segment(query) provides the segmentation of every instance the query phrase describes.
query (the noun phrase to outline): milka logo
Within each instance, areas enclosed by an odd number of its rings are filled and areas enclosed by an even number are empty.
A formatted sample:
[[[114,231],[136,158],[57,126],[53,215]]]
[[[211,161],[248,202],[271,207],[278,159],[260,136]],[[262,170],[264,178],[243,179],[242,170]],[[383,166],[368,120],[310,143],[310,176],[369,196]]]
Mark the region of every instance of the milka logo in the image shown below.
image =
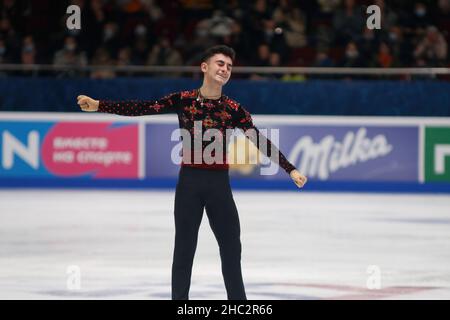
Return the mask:
[[[298,159],[301,153],[303,156],[298,169],[307,176],[313,177],[317,176],[321,180],[326,180],[330,174],[338,170],[360,162],[365,162],[369,160],[384,156],[390,153],[393,148],[388,142],[386,137],[380,134],[371,139],[366,137],[366,128],[360,128],[356,133],[352,132],[347,132],[342,142],[336,141],[333,135],[329,135],[324,137],[319,144],[314,144],[312,138],[308,136],[301,138],[295,145],[289,157],[289,161],[295,165],[299,163]]]

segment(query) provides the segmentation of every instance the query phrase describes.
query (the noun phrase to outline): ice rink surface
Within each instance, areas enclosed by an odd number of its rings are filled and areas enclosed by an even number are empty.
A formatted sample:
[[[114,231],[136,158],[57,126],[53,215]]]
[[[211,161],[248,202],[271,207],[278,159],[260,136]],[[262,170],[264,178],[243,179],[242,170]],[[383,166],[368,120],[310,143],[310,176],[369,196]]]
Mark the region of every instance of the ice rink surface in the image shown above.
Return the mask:
[[[409,195],[291,192],[258,192],[234,191],[234,197],[240,214],[243,246],[242,266],[248,299],[450,299],[450,195]],[[0,190],[0,299],[169,299],[174,234],[173,211],[174,191],[128,190],[98,191],[94,190]],[[190,299],[225,299],[226,295],[222,277],[217,243],[211,231],[205,214],[201,225],[192,278]]]

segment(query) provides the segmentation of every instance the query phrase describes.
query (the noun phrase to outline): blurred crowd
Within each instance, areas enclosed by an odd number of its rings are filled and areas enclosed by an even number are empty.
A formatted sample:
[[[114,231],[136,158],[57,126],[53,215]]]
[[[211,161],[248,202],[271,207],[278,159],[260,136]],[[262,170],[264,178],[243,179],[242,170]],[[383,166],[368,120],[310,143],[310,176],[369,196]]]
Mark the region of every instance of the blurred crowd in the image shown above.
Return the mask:
[[[234,65],[259,66],[369,67],[389,68],[394,67],[449,67],[448,45],[450,38],[450,0],[419,1],[403,0],[393,1],[375,0],[307,0],[303,1],[285,0],[73,0],[0,0],[0,64],[43,64],[81,66],[112,65],[121,66],[144,65],[197,65],[204,49],[215,44],[226,44],[234,48],[238,54]],[[73,4],[81,7],[81,30],[68,30],[66,26],[66,8]],[[365,9],[373,3],[381,8],[381,30],[367,29],[366,22],[368,15]],[[103,69],[82,74],[75,70],[64,72],[64,76],[89,76],[93,78],[109,78],[128,75],[124,72],[115,72],[109,69]],[[250,78],[282,77],[277,75],[251,74]],[[172,73],[158,76],[179,76]]]

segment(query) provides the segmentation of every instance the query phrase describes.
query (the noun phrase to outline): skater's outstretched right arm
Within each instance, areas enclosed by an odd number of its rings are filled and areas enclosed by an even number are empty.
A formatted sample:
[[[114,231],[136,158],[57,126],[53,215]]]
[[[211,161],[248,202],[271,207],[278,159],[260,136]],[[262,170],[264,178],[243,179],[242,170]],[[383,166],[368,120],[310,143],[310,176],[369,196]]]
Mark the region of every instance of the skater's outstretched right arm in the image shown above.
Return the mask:
[[[77,103],[83,111],[92,112],[99,112],[110,113],[127,116],[137,116],[170,113],[176,112],[176,106],[178,105],[179,93],[173,93],[158,100],[150,101],[143,101],[135,100],[121,101],[97,100],[85,95],[79,95],[77,98]]]

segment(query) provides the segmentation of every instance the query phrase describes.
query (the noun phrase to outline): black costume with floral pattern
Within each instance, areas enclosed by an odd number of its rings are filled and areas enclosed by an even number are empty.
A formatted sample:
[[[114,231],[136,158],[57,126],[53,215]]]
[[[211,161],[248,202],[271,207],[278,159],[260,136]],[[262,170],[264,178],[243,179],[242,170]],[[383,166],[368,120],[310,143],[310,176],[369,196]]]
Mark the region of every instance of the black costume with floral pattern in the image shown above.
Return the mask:
[[[155,101],[137,101],[133,100],[120,102],[100,100],[98,111],[128,116],[137,116],[170,113],[178,113],[179,127],[189,131],[191,135],[191,145],[190,161],[184,161],[182,165],[211,169],[228,169],[228,164],[225,151],[223,154],[223,158],[220,163],[206,163],[200,154],[201,163],[195,163],[195,153],[199,153],[203,154],[204,149],[212,142],[203,140],[201,135],[208,129],[218,129],[223,134],[215,136],[219,139],[223,139],[222,144],[224,150],[226,150],[226,130],[238,128],[245,132],[250,129],[254,129],[258,138],[257,146],[267,145],[267,155],[272,155],[272,152],[278,152],[278,157],[272,157],[288,174],[295,168],[285,157],[271,141],[261,134],[258,129],[254,126],[250,113],[235,101],[223,95],[218,99],[204,99],[199,94],[199,90],[185,91],[171,94]],[[202,142],[202,146],[201,150],[194,150],[194,139],[199,138]],[[202,126],[201,130],[196,130],[195,121],[202,121]],[[183,148],[185,154],[187,149]]]

